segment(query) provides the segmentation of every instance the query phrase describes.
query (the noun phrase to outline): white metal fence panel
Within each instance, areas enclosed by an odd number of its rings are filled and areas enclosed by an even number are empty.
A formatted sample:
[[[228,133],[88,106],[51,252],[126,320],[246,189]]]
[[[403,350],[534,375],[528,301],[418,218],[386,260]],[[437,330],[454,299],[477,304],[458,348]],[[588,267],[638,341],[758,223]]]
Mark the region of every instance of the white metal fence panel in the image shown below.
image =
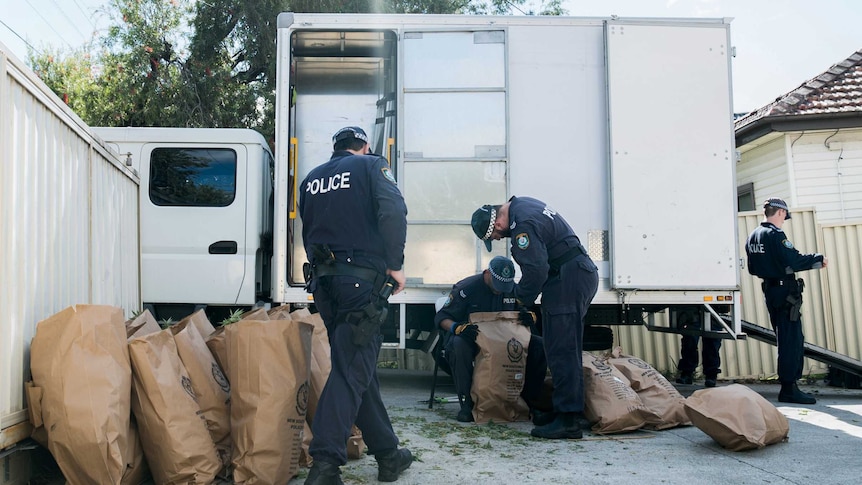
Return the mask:
[[[138,222],[138,178],[95,139],[86,125],[75,115],[21,62],[0,45],[0,430],[25,421],[24,382],[29,375],[29,345],[39,321],[73,304],[110,304],[131,311],[140,308]]]

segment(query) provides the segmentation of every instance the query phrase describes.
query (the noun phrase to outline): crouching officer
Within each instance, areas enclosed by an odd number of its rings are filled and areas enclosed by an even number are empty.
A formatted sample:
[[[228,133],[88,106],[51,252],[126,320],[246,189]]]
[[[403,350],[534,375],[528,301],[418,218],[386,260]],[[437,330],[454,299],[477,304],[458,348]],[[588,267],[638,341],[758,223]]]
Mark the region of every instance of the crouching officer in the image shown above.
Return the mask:
[[[828,259],[820,254],[801,254],[787,238],[781,228],[785,220],[791,219],[791,214],[785,202],[777,198],[770,198],[764,202],[765,221],[749,235],[746,246],[749,272],[763,279],[762,286],[771,323],[776,334],[778,351],[778,372],[781,388],[778,398],[780,402],[804,404],[813,404],[817,401],[812,395],[802,392],[797,385],[797,380],[802,377],[804,350],[804,338],[800,313],[802,300],[803,280],[795,278],[795,271],[826,268]]]
[[[474,362],[479,349],[476,340],[479,331],[477,325],[469,323],[469,314],[477,312],[520,311],[521,323],[532,328],[534,321],[532,314],[525,308],[519,306],[513,292],[515,271],[513,262],[508,258],[497,256],[490,261],[489,267],[479,274],[465,278],[454,285],[444,305],[435,315],[435,325],[448,332],[444,338],[445,355],[450,367],[459,399],[463,398],[457,420],[463,422],[473,422],[472,410],[474,405],[471,396]],[[528,348],[524,386],[521,395],[530,407],[534,424],[546,424],[553,415],[536,410],[533,404],[540,396],[547,368],[542,338],[532,334]]]
[[[327,329],[331,348],[332,369],[317,406],[317,411],[312,425],[313,437],[309,450],[314,463],[304,484],[342,484],[339,467],[347,462],[346,444],[354,422],[361,430],[370,455],[374,455],[378,463],[378,481],[393,482],[414,460],[409,450],[401,449],[380,394],[377,372],[377,360],[382,341],[379,326],[385,317],[389,292],[398,293],[404,288],[405,278],[402,268],[406,235],[406,206],[386,159],[369,153],[367,134],[359,127],[347,127],[336,132],[332,139],[334,151],[329,161],[313,169],[302,182],[299,208],[303,224],[302,235],[309,264],[306,268],[307,285]]]

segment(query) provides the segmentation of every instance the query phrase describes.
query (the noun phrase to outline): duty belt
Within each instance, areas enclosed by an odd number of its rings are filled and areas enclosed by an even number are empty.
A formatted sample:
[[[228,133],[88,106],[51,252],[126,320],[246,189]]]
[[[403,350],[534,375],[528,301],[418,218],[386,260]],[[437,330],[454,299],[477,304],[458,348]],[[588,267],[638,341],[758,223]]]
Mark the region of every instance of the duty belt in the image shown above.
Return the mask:
[[[763,278],[763,285],[766,287],[789,286],[794,286],[798,283],[795,278],[775,279],[767,278]]]
[[[579,245],[569,249],[562,254],[549,260],[550,272],[554,273],[558,273],[560,269],[564,264],[580,255],[586,255],[581,245]]]
[[[333,276],[337,275],[342,276],[351,276],[371,282],[375,288],[381,287],[385,276],[373,269],[337,261],[333,261],[313,266],[314,277]]]

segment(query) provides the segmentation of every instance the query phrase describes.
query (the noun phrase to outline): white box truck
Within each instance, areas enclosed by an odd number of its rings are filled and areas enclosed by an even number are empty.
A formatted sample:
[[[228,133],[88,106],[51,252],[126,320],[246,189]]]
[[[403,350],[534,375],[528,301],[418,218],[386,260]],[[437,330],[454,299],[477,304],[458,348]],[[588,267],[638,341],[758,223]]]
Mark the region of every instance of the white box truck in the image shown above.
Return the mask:
[[[494,255],[507,254],[509,245],[497,242],[488,254],[469,228],[470,213],[484,203],[501,204],[513,195],[530,195],[547,202],[573,226],[600,269],[600,287],[587,319],[593,325],[647,323],[652,329],[679,332],[682,313],[724,338],[740,336],[739,257],[736,239],[735,155],[732,119],[729,19],[647,19],[282,13],[278,19],[278,65],[275,155],[271,160],[262,139],[241,131],[208,130],[100,129],[96,131],[140,167],[144,302],[156,304],[252,305],[259,301],[305,305],[313,303],[303,287],[302,266],[305,260],[298,214],[298,184],[313,167],[330,159],[332,133],[346,125],[359,125],[372,135],[372,150],[388,158],[409,208],[405,267],[408,289],[393,298],[384,345],[400,348],[426,348],[432,340],[434,304],[456,281],[482,270]],[[229,196],[213,201],[169,200],[169,191],[182,192],[191,172],[214,187],[231,175],[195,165],[222,149],[234,152],[238,169]],[[163,174],[153,166],[170,167],[165,148],[185,153],[173,175]]]

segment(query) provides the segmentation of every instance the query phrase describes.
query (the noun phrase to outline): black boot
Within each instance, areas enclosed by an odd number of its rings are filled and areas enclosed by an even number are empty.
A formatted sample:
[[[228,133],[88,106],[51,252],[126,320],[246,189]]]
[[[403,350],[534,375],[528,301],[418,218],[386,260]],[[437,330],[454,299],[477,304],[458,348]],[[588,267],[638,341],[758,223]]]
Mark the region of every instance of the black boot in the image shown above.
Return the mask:
[[[409,449],[404,448],[393,450],[389,452],[375,455],[378,465],[378,481],[385,482],[393,482],[397,480],[400,474],[412,465],[413,456]]]
[[[579,439],[583,437],[581,429],[574,413],[558,413],[553,422],[543,426],[537,426],[531,430],[531,435],[535,437],[550,439]]]
[[[550,423],[556,418],[556,414],[553,412],[549,412],[541,411],[535,408],[530,408],[530,412],[534,426],[542,426],[546,425]]]
[[[676,383],[680,384],[689,385],[693,384],[693,377],[691,373],[680,373],[676,380]]]
[[[590,430],[592,425],[588,419],[585,416],[583,412],[575,412],[574,415],[575,422],[581,430]]]
[[[716,387],[717,383],[717,379],[716,376],[707,376],[704,383],[705,387],[710,388]]]
[[[456,418],[460,422],[473,422],[474,420],[472,413],[472,411],[474,404],[470,397],[467,397],[462,401],[461,406]]]
[[[343,482],[340,477],[340,470],[338,465],[322,461],[315,460],[303,485],[343,485]]]
[[[815,404],[816,400],[812,395],[802,392],[798,387],[795,381],[793,382],[788,382],[782,383],[778,398],[779,402],[803,404]]]

